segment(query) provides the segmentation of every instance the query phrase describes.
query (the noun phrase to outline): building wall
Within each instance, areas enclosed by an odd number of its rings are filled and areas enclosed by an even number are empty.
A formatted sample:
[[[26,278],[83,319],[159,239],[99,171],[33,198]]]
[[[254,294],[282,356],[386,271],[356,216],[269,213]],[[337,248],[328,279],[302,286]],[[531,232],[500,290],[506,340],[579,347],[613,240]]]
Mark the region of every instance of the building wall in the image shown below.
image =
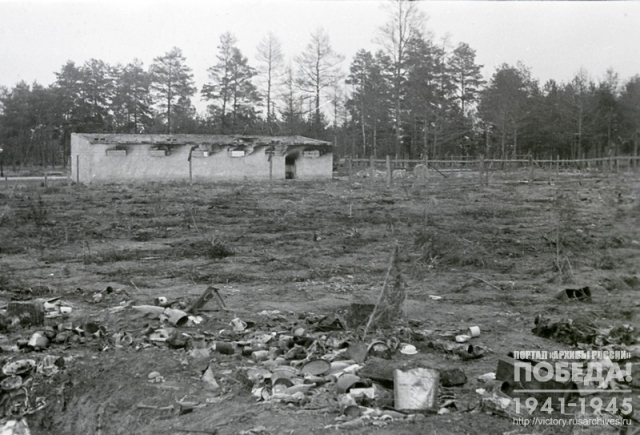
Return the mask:
[[[269,163],[268,156],[262,146],[253,153],[242,157],[231,157],[228,152],[223,150],[207,157],[196,157],[192,158],[192,167],[194,179],[202,180],[213,179],[238,180],[249,179],[269,179]],[[272,167],[273,179],[285,179],[284,159],[283,155],[277,153],[273,156]]]
[[[72,133],[71,140],[71,171],[73,180],[85,183],[90,181],[91,177],[91,146],[88,140],[81,136]]]
[[[72,164],[72,177],[83,183],[129,181],[189,181],[189,161],[190,145],[171,145],[169,155],[159,156],[150,155],[154,146],[150,144],[119,145],[119,148],[126,149],[126,155],[108,155],[106,151],[116,148],[114,143],[91,143],[81,135],[73,134],[71,140]],[[206,157],[199,157],[194,154],[190,161],[193,181],[222,180],[269,179],[269,161],[264,147],[256,147],[254,152],[243,157],[232,157],[224,148]],[[332,178],[332,154],[328,153],[318,158],[303,158],[299,152],[296,161],[296,177],[301,179]],[[276,152],[272,159],[273,179],[285,179],[285,156],[280,152]]]
[[[333,162],[332,153],[328,153],[316,158],[306,158],[300,154],[296,160],[296,178],[301,179],[311,179],[332,178],[333,168]]]

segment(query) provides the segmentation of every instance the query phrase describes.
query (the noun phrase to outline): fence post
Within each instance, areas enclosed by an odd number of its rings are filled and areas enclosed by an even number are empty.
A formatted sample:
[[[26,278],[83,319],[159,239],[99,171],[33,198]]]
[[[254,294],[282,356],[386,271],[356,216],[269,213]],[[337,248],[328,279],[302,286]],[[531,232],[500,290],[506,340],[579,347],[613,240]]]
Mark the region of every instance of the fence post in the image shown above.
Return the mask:
[[[349,156],[348,161],[348,180],[349,184],[352,184],[352,156]]]
[[[429,159],[427,154],[425,151],[424,162],[425,167],[424,176],[424,181],[427,182],[428,182],[429,174]]]
[[[386,158],[387,174],[387,186],[389,189],[392,185],[392,173],[391,156],[387,154]]]
[[[534,167],[533,158],[530,154],[529,159],[530,170],[529,173],[529,183],[531,183],[533,182],[534,174]]]
[[[47,171],[46,173],[45,171],[44,176],[43,184],[46,189],[47,185]]]
[[[490,173],[491,165],[488,165],[487,162],[484,162],[485,166],[485,185],[488,187],[490,183]]]
[[[192,163],[191,154],[189,160],[188,158],[189,168],[189,175],[190,185],[194,184],[193,183],[192,168]]]
[[[375,164],[374,157],[372,154],[370,157],[370,182],[372,188],[374,184],[375,170]]]
[[[273,156],[274,152],[270,151],[269,158],[269,187],[270,193],[271,193],[273,186]]]
[[[484,182],[485,168],[484,159],[484,155],[481,154],[479,157],[479,170],[480,184],[481,186]]]
[[[638,159],[638,136],[640,136],[639,132],[637,130],[634,139],[634,170],[637,171],[640,166],[640,162]]]
[[[80,169],[79,164],[80,158],[79,160],[80,154],[76,155],[76,181],[79,186],[80,173]]]

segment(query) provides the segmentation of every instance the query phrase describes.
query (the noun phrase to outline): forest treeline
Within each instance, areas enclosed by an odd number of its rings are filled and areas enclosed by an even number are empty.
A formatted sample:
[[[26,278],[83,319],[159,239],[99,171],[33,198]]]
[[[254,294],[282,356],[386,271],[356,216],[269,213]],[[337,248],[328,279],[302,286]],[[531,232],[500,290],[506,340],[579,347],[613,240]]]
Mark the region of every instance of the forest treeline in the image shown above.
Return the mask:
[[[426,18],[414,2],[391,0],[387,5],[387,20],[373,36],[377,51],[359,50],[350,61],[334,50],[328,34],[321,28],[311,32],[305,50],[288,60],[276,35],[268,34],[260,41],[253,63],[239,48],[236,38],[230,31],[221,35],[216,56],[208,70],[208,81],[199,87],[194,83],[193,72],[181,50],[176,47],[154,59],[148,67],[137,59],[126,65],[112,65],[95,58],[78,65],[72,60],[62,66],[51,85],[21,82],[10,88],[0,86],[0,143],[4,165],[62,165],[68,163],[70,136],[72,132],[302,135],[335,142],[337,155],[414,158],[482,155],[495,158],[521,156],[574,158],[637,152],[640,130],[640,74],[623,81],[612,68],[596,82],[582,69],[567,83],[551,80],[541,84],[523,63],[499,65],[490,77],[483,77],[473,48],[465,42],[453,47],[447,39],[436,40],[426,29]],[[194,107],[195,97],[207,102],[206,112],[200,114]]]

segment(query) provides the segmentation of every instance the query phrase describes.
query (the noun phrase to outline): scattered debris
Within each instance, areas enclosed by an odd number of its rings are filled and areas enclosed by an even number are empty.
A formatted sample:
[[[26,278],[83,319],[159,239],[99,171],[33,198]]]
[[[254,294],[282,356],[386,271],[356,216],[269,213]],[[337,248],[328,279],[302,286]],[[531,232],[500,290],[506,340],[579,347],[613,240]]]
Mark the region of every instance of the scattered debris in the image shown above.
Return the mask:
[[[457,368],[450,369],[440,370],[440,381],[441,385],[445,387],[449,387],[462,386],[467,382],[467,378],[465,374],[461,369]]]
[[[467,336],[468,334],[471,338],[475,338],[480,336],[481,332],[479,327],[477,326],[472,326],[468,328]]]
[[[21,326],[40,326],[44,324],[44,303],[39,300],[33,300],[31,301],[10,301],[7,306],[7,317],[10,319],[16,319]]]
[[[439,371],[426,368],[416,368],[407,370],[394,370],[394,405],[397,410],[424,410],[437,411],[438,405],[438,397]]]
[[[30,435],[30,431],[27,422],[23,417],[19,419],[10,419],[5,422],[0,428],[0,435]]]
[[[218,384],[216,380],[213,372],[213,368],[211,364],[209,364],[207,368],[203,374],[202,379],[208,389],[211,390],[216,391],[220,389],[220,385]]]
[[[563,289],[557,293],[556,298],[560,300],[570,300],[587,301],[591,301],[592,296],[590,288],[587,286],[579,288],[567,288]]]
[[[204,307],[209,300],[214,299],[218,305],[221,310],[226,311],[227,309],[226,305],[219,291],[216,287],[210,286],[203,293],[188,309],[187,312],[195,314]]]
[[[534,322],[535,326],[532,330],[534,334],[544,338],[550,338],[562,343],[575,346],[579,343],[594,343],[597,335],[597,329],[594,323],[590,320],[585,318],[553,320],[549,318],[537,315]]]
[[[622,325],[612,328],[598,328],[591,320],[584,317],[573,319],[566,318],[558,319],[537,315],[534,320],[535,326],[532,330],[534,334],[544,338],[549,338],[568,345],[581,347],[582,349],[594,347],[600,348],[608,345],[631,346],[637,344],[639,337],[639,333],[632,325]]]

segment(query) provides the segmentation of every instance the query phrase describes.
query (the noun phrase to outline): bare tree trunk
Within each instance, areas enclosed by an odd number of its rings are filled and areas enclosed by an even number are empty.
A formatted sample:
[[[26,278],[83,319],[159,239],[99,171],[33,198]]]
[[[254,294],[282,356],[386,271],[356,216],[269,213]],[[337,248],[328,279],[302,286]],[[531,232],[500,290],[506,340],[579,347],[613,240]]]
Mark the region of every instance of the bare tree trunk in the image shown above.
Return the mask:
[[[485,131],[485,155],[488,159],[490,155],[489,153],[490,141],[489,137],[490,137],[489,129],[487,128]]]
[[[373,134],[373,151],[374,157],[377,157],[377,124],[375,119],[374,117]]]

